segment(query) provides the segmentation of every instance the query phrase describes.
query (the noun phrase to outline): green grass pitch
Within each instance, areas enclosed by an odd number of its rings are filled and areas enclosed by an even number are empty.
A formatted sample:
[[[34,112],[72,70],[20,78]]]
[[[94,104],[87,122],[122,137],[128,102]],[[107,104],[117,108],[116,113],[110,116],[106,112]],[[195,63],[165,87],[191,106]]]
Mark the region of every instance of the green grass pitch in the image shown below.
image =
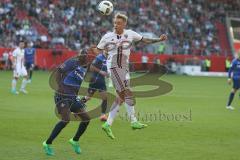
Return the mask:
[[[48,136],[55,124],[58,120],[54,113],[54,108],[53,93],[48,84],[49,72],[35,72],[33,76],[33,82],[27,86],[28,95],[21,95],[15,96],[10,94],[11,78],[12,72],[0,71],[0,160],[78,160],[78,159],[85,160],[240,160],[240,110],[239,97],[235,96],[233,104],[237,109],[233,111],[227,111],[225,107],[231,87],[227,85],[226,78],[194,77],[166,75],[162,78],[173,85],[173,90],[169,93],[165,95],[157,97],[142,99],[137,99],[137,112],[143,115],[160,112],[169,115],[189,115],[191,110],[191,117],[185,117],[183,120],[168,118],[154,120],[141,118],[147,121],[149,127],[143,130],[132,130],[128,121],[124,120],[124,106],[121,107],[120,116],[116,120],[112,128],[114,133],[117,138],[114,140],[109,139],[101,130],[101,123],[98,119],[92,120],[85,134],[80,140],[80,144],[83,151],[82,155],[75,155],[67,142],[74,134],[78,126],[78,122],[73,122],[68,125],[54,142],[53,146],[56,154],[54,157],[47,157],[43,152],[42,147],[42,143]],[[95,105],[100,101],[94,100],[88,104],[90,107]],[[143,87],[139,89],[147,89]]]

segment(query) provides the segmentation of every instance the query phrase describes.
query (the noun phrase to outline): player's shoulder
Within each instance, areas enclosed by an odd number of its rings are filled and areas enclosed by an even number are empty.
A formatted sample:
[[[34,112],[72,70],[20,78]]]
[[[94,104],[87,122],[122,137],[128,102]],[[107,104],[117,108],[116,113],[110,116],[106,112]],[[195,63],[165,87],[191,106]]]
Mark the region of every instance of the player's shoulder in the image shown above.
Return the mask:
[[[97,55],[96,58],[98,60],[103,60],[104,58],[104,57],[103,53],[101,53]]]
[[[131,29],[127,29],[126,28],[125,33],[132,34],[133,34],[138,33],[136,32]]]
[[[68,59],[62,63],[62,64],[58,67],[63,70],[67,70],[75,66],[77,62],[76,58],[75,57],[71,57],[73,58]]]
[[[19,49],[21,48],[17,47],[12,51],[15,52],[21,50]]]
[[[14,49],[12,53],[15,54],[17,54],[20,50],[20,48],[18,47]]]
[[[77,64],[77,57],[73,57],[68,59],[64,62],[66,66],[73,66],[76,62]]]
[[[111,31],[109,31],[105,33],[102,38],[105,39],[107,39],[115,35],[115,33]]]
[[[232,63],[235,63],[240,60],[238,58],[234,58],[232,61]]]
[[[102,57],[102,53],[101,53],[97,55],[96,58],[101,58]]]

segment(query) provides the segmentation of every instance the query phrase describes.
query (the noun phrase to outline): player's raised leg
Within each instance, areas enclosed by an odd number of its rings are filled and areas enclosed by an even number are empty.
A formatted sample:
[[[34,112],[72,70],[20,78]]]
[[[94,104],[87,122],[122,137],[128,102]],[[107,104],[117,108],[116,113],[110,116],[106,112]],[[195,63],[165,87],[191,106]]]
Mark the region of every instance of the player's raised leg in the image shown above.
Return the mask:
[[[115,137],[112,132],[111,127],[114,120],[117,115],[117,114],[119,110],[120,105],[119,98],[116,98],[111,107],[107,120],[102,126],[102,129],[106,132],[107,136],[111,138],[111,139],[115,139]]]
[[[124,98],[126,110],[128,114],[129,118],[131,122],[131,127],[134,129],[141,129],[147,127],[147,125],[139,122],[136,117],[135,114],[135,106],[134,106],[136,103],[136,101],[131,90],[130,89],[126,89],[124,92]]]
[[[107,94],[105,90],[103,90],[99,92],[102,100],[101,107],[101,113],[100,120],[102,121],[106,121],[107,119],[106,111],[107,107]]]
[[[111,70],[112,72],[112,81],[114,82],[116,89],[118,95],[122,102],[125,102],[128,115],[131,121],[131,125],[133,129],[141,129],[148,126],[137,121],[137,119],[135,116],[135,109],[134,105],[136,104],[136,101],[134,96],[132,92],[129,88],[129,80],[126,79],[126,76],[128,72],[128,70],[123,68],[115,68]]]

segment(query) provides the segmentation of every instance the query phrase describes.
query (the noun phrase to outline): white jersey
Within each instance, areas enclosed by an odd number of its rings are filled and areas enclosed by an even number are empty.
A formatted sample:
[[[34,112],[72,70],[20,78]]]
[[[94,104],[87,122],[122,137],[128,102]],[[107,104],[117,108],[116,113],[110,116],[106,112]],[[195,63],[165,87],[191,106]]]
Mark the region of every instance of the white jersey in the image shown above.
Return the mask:
[[[17,67],[23,68],[24,66],[24,49],[22,49],[18,47],[18,48],[15,49],[12,54],[15,59],[16,68]]]
[[[108,51],[108,53],[107,66],[111,68],[118,67],[123,68],[121,67],[128,68],[128,66],[130,51],[132,44],[132,42],[140,41],[142,38],[143,37],[139,34],[131,30],[124,30],[124,32],[120,35],[119,35],[114,32],[109,32],[104,35],[97,46],[97,48],[102,49],[100,50],[107,49]]]

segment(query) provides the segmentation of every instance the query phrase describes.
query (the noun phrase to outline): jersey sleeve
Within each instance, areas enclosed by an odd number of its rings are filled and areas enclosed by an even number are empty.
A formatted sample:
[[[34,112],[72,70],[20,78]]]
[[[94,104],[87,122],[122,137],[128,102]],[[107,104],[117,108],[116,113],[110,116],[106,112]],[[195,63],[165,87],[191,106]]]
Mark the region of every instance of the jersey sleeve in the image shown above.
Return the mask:
[[[83,82],[85,74],[86,74],[86,69],[85,69],[81,67],[78,67],[76,68],[72,71],[68,73],[66,77],[65,76],[63,83],[64,81],[64,84],[69,86],[80,87],[82,82]]]
[[[12,52],[12,56],[15,57],[17,56],[18,49],[16,49]]]
[[[106,48],[105,47],[107,43],[106,39],[106,35],[104,35],[100,41],[97,46],[97,48],[102,50]]]
[[[66,61],[62,64],[59,66],[59,68],[62,73],[66,73],[75,69],[78,65],[78,63],[76,59],[72,58]]]
[[[94,67],[100,67],[98,66],[102,63],[101,62],[100,58],[97,57],[93,60],[92,65],[96,66]]]
[[[130,32],[133,38],[133,41],[141,41],[143,37],[143,36],[136,32],[131,30],[131,32]]]

